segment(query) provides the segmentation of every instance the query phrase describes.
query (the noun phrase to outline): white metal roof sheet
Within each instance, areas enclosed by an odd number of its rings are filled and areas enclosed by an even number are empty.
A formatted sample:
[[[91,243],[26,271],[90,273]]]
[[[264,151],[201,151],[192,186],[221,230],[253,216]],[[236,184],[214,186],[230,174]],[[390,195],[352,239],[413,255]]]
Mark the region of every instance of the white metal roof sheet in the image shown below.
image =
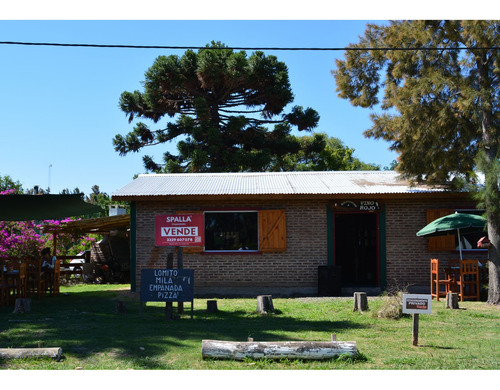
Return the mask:
[[[197,173],[175,174],[148,174],[140,175],[133,181],[111,195],[118,197],[158,196],[215,195],[256,195],[317,194],[392,194],[432,192],[440,192],[444,190],[425,186],[419,186],[411,187],[408,182],[400,180],[398,174],[392,171],[308,171],[306,172],[277,172],[255,173]]]

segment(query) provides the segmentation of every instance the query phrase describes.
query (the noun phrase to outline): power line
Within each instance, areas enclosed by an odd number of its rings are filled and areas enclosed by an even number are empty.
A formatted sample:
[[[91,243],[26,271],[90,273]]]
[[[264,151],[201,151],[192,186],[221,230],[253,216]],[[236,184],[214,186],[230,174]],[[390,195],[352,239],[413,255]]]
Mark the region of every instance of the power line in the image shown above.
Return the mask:
[[[297,48],[289,47],[217,47],[195,46],[177,46],[155,45],[129,45],[107,44],[92,44],[70,43],[25,42],[5,41],[0,41],[0,45],[13,45],[36,46],[74,47],[97,48],[116,48],[139,49],[148,49],[197,50],[203,49],[212,50],[222,49],[239,50],[296,51],[384,51],[404,51],[417,50],[431,51],[454,50],[500,50],[500,46],[484,47],[418,47],[414,48],[394,47],[295,47]]]

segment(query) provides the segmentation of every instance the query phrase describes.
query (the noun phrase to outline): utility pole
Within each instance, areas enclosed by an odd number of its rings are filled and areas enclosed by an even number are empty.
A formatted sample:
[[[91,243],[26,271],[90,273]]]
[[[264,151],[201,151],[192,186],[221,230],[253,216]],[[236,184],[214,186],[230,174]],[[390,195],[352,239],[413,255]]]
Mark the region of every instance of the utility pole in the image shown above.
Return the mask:
[[[48,177],[48,189],[50,193],[51,181],[51,172],[52,164],[50,164],[48,170],[49,168]]]

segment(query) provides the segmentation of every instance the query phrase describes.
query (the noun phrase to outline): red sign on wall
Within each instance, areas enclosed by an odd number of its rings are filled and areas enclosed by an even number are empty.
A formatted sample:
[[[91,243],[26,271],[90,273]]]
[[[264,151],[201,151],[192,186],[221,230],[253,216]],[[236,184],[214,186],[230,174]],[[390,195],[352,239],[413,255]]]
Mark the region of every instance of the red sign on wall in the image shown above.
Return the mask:
[[[174,214],[172,215],[157,215],[155,218],[155,226],[156,246],[204,246],[204,218],[203,214]]]

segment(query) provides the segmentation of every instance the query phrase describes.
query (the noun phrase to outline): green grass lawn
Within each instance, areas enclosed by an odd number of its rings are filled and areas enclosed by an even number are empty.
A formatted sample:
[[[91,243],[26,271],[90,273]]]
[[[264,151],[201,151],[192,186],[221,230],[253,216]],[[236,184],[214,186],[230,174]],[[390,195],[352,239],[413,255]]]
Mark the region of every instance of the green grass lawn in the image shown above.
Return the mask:
[[[290,299],[272,298],[277,313],[266,315],[256,315],[256,299],[217,299],[219,313],[206,313],[206,299],[195,299],[194,304],[194,319],[190,319],[190,303],[185,303],[185,312],[179,320],[165,321],[165,303],[147,303],[140,318],[138,294],[131,294],[126,285],[81,285],[61,288],[61,294],[56,297],[32,298],[31,313],[13,314],[13,307],[0,307],[0,348],[40,347],[62,347],[63,359],[58,362],[48,359],[0,360],[0,369],[69,370],[80,368],[87,370],[142,369],[207,370],[231,369],[242,370],[268,369],[277,370],[328,370],[332,369],[365,370],[378,369],[409,370],[498,370],[500,366],[500,309],[481,302],[463,302],[458,310],[445,309],[445,301],[433,302],[432,315],[420,315],[419,347],[412,346],[412,317],[404,317],[397,320],[378,318],[377,313],[384,301],[384,297],[369,297],[369,311],[363,313],[353,312],[353,298],[302,298]],[[360,355],[355,359],[333,359],[325,361],[271,360],[243,361],[204,360],[201,356],[201,340],[206,339],[245,341],[251,336],[255,341],[289,341],[293,340],[326,341],[331,340],[331,334],[336,334],[339,341],[356,341]],[[115,303],[118,299],[126,302],[127,313],[115,314]]]

